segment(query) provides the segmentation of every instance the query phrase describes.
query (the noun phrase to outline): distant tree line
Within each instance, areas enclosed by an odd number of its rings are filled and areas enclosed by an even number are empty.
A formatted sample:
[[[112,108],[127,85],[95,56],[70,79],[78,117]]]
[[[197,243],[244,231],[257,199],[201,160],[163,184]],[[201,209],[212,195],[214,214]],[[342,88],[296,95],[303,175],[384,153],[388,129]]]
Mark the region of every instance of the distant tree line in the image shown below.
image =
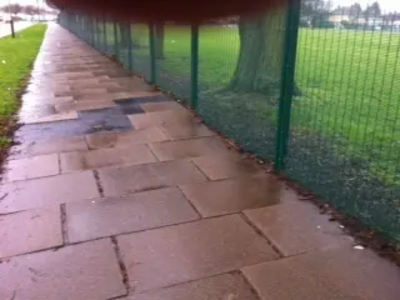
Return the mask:
[[[335,9],[332,4],[332,0],[301,0],[301,27],[320,28],[325,28],[334,27],[334,18],[336,15],[338,19],[343,18],[342,25],[348,27],[353,25],[355,26],[359,26],[362,19],[365,24],[369,24],[378,21],[377,23],[389,24],[394,22],[400,20],[400,13],[393,12],[384,14],[378,1],[376,1],[368,5],[364,10],[359,3],[354,3],[348,6],[337,6]]]
[[[0,7],[0,11],[11,14],[12,16],[16,17],[21,14],[23,14],[28,15],[32,17],[37,15],[52,14],[56,14],[56,11],[52,10],[49,10],[32,5],[11,4]]]

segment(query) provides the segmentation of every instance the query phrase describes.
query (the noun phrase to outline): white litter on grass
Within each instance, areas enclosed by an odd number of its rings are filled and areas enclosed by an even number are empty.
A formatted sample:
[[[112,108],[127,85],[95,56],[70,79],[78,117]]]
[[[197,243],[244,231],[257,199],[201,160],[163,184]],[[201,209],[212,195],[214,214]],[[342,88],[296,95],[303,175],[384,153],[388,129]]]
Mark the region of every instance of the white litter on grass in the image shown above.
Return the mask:
[[[2,60],[2,64],[6,64],[6,61],[4,60]]]
[[[175,40],[171,40],[171,43],[175,43]]]
[[[354,246],[354,249],[359,250],[364,250],[364,247],[360,245],[356,245],[358,246]]]

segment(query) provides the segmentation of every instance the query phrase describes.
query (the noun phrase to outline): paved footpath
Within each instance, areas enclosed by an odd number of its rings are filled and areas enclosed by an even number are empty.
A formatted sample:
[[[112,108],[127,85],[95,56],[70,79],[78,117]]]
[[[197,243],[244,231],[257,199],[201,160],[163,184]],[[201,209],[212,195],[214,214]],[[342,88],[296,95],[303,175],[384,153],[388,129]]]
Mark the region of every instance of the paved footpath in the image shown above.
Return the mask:
[[[51,25],[35,65],[20,114],[21,122],[25,123],[16,134],[21,144],[12,149],[0,189],[0,299],[5,300],[197,300],[259,300],[400,299],[400,272],[397,267],[368,250],[356,250],[352,239],[341,232],[340,226],[319,213],[313,205],[299,200],[294,192],[269,176],[257,165],[230,149],[216,134],[194,119],[186,109],[154,90],[138,78],[134,77],[57,25]]]

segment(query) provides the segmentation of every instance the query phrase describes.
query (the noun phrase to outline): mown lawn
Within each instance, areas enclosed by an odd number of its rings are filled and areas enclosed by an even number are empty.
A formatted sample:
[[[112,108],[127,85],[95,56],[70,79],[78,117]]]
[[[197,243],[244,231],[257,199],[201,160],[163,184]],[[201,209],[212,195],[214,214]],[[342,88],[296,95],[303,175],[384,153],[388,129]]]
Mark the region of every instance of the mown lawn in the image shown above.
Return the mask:
[[[31,68],[43,39],[45,31],[47,26],[43,24],[39,24],[18,32],[17,31],[16,38],[6,37],[0,39],[0,152],[7,148],[10,142],[9,135],[9,131],[13,124],[13,116],[18,109],[20,104],[18,98],[24,87],[25,82],[29,75]]]

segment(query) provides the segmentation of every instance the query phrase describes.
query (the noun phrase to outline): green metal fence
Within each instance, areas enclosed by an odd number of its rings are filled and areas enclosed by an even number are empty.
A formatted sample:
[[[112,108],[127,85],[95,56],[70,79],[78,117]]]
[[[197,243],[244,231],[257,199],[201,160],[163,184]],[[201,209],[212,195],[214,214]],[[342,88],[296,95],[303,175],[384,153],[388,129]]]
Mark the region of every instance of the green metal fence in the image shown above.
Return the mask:
[[[212,21],[207,24],[178,27],[173,24],[156,24],[120,23],[103,16],[89,17],[63,12],[60,16],[60,24],[102,52],[115,57],[127,68],[186,102],[211,126],[239,143],[244,149],[273,162],[277,170],[300,182],[333,205],[396,241],[400,241],[400,74],[397,70],[400,66],[400,15],[393,13],[386,14],[371,8],[362,11],[357,7],[326,8],[310,5],[311,0],[304,0],[253,18],[235,17]]]

